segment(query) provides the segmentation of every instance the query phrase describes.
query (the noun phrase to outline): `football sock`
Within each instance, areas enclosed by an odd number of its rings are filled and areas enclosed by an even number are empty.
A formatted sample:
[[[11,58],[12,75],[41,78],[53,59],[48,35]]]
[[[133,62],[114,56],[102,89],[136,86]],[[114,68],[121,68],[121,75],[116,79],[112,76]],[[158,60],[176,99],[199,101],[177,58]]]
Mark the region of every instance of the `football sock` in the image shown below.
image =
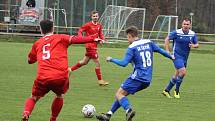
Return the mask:
[[[166,87],[165,91],[169,92],[173,87],[176,83],[176,79],[175,79],[172,77],[169,82],[168,86]]]
[[[123,110],[129,110],[127,109],[131,108],[130,104],[127,98],[128,97],[124,97],[119,101],[120,105],[125,109]]]
[[[179,89],[183,79],[183,76],[178,75],[176,79],[176,88],[175,90],[178,94],[179,90]]]
[[[101,73],[100,68],[95,68],[95,70],[97,77],[98,80],[102,80],[102,76]]]
[[[23,112],[23,116],[25,114],[30,115],[32,111],[34,108],[36,101],[32,98],[28,98],[25,102],[24,111]]]
[[[110,111],[113,113],[115,113],[121,106],[118,100],[115,100],[114,103],[113,103]]]
[[[82,66],[79,61],[78,63],[72,66],[71,69],[72,71],[76,70]]]
[[[51,109],[52,113],[51,116],[50,121],[55,121],[62,108],[64,101],[64,99],[62,98],[57,98],[55,97],[52,104]]]

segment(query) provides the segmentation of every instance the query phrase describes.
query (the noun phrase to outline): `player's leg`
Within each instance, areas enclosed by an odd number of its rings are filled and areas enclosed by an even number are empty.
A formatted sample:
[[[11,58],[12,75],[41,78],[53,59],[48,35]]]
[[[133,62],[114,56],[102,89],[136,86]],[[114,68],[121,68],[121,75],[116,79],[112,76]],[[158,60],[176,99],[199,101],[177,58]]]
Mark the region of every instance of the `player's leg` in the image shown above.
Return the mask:
[[[59,114],[60,113],[64,103],[64,99],[63,97],[65,93],[66,93],[69,88],[69,79],[67,78],[68,79],[57,80],[53,80],[49,81],[49,85],[48,85],[51,91],[52,90],[56,95],[56,96],[53,100],[51,108],[51,112],[52,112],[51,114],[50,121],[56,121]]]
[[[96,75],[98,80],[98,84],[102,86],[104,86],[110,84],[102,79],[102,75],[101,71],[99,58],[93,58],[93,62],[94,61],[96,65],[95,70]]]
[[[180,91],[180,87],[184,77],[186,74],[186,68],[185,67],[181,67],[183,68],[178,69],[179,74],[177,75],[176,76],[176,88],[174,92],[174,97],[176,98],[180,98],[180,93],[179,95]]]
[[[25,101],[25,104],[23,114],[22,120],[24,121],[28,121],[28,119],[31,113],[32,112],[37,101],[42,97],[49,91],[46,87],[46,81],[42,80],[35,80],[32,88],[32,96]]]
[[[29,117],[33,110],[36,103],[40,98],[41,97],[33,96],[33,94],[30,98],[26,99],[24,107],[24,110],[22,116],[23,114],[22,119],[22,121],[28,121]]]
[[[168,98],[172,98],[170,94],[170,90],[173,88],[176,83],[176,78],[178,74],[179,73],[177,69],[176,68],[175,73],[171,78],[169,81],[169,83],[165,89],[162,93],[162,94]]]
[[[132,109],[131,104],[130,104],[128,99],[127,96],[128,95],[130,94],[125,90],[121,88],[120,87],[116,94],[116,97],[119,102],[119,103],[123,108],[126,112],[126,121],[132,121],[132,119],[135,115],[135,111]]]
[[[174,63],[175,71],[175,75],[170,79],[169,83],[165,89],[162,93],[162,94],[168,98],[171,98],[170,94],[170,90],[172,89],[174,85],[177,85],[178,80],[177,79],[180,74],[180,69],[184,67],[184,60],[180,58],[177,59],[177,58],[172,62]]]
[[[56,96],[53,101],[52,103],[51,110],[52,113],[51,114],[50,121],[56,121],[59,114],[60,113],[63,106],[64,102],[63,94],[59,94],[61,95],[56,95]]]
[[[80,61],[79,61],[74,65],[71,67],[71,71],[75,71],[76,70],[84,65],[88,64],[88,63],[90,59],[88,56],[84,56],[84,58]]]
[[[101,114],[96,116],[96,118],[100,121],[109,121],[111,117],[121,106],[120,101],[117,99],[120,98],[125,97],[125,94],[127,97],[128,93],[120,88],[120,90],[119,88],[116,94],[116,99],[113,103],[110,110],[106,113]],[[129,105],[128,104],[130,105],[128,101],[127,99],[125,103],[123,100],[123,104],[125,105]]]

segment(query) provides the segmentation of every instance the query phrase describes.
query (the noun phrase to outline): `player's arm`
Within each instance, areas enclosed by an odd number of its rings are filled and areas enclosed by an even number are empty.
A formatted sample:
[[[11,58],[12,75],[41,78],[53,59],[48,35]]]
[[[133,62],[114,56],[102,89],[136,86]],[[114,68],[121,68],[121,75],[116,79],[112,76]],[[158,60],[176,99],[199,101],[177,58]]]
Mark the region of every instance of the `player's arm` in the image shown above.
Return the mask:
[[[199,46],[198,42],[197,41],[197,37],[196,34],[193,38],[193,41],[190,42],[189,47],[192,48],[198,48]]]
[[[70,40],[70,44],[79,44],[93,42],[98,42],[103,41],[101,39],[97,38],[94,37],[96,36],[85,36],[87,37],[81,36],[71,36],[69,42]]]
[[[83,36],[73,36],[62,34],[61,33],[60,38],[61,38],[63,43],[65,43],[65,45],[69,46],[71,44],[79,44],[91,42],[100,42],[101,40],[102,39],[96,38],[94,37],[96,36],[91,35],[93,36],[85,36],[87,37]]]
[[[131,55],[134,55],[130,53],[132,53],[130,49],[127,49],[127,51],[123,59],[121,60],[110,57],[107,57],[106,60],[107,62],[111,62],[123,67],[126,67],[130,62],[133,56]]]
[[[105,41],[106,41],[104,35],[102,31],[102,27],[101,25],[99,32],[99,38],[100,38]]]
[[[80,27],[78,32],[78,36],[83,36],[82,33],[87,30],[88,26],[86,23],[85,25],[84,25]]]
[[[98,34],[100,39],[101,37],[102,41],[100,41],[100,43],[101,45],[106,42],[108,41],[106,40],[102,31],[102,26],[100,26],[100,29]]]
[[[166,51],[169,53],[170,53],[170,40],[168,35],[165,39],[165,46],[164,46]]]
[[[152,44],[152,45],[154,52],[157,52],[166,57],[173,60],[174,59],[175,59],[173,55],[172,55],[168,52],[161,48],[157,45],[153,43]]]
[[[35,43],[32,47],[32,48],[29,54],[28,55],[28,63],[31,64],[35,63],[37,60],[37,56],[36,49],[35,45],[36,47]]]
[[[171,32],[165,39],[165,46],[164,44],[165,50],[169,53],[171,53],[170,48],[170,40],[174,40],[176,35],[177,35],[177,32],[175,31]]]

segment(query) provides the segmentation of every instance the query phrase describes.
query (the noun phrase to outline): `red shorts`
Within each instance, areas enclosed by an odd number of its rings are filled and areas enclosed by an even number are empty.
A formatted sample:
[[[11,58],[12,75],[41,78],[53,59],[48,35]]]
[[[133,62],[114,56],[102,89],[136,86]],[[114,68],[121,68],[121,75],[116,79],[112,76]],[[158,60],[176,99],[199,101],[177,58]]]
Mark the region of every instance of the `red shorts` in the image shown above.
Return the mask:
[[[89,57],[93,59],[97,59],[98,58],[98,54],[96,49],[86,49],[86,51],[85,56]]]
[[[68,79],[54,80],[40,80],[36,79],[34,82],[32,89],[32,95],[35,96],[42,97],[51,90],[52,91],[56,94],[58,95],[63,94],[65,94],[69,88],[69,79],[67,78]]]

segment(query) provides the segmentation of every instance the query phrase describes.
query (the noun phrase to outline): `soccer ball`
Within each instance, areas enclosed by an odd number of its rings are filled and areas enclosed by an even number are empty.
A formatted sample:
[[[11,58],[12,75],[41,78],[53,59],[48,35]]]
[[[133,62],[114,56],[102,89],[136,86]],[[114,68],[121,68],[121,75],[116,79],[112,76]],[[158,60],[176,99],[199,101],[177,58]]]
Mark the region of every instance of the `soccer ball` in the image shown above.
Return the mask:
[[[81,112],[82,112],[83,116],[87,118],[91,118],[95,115],[96,111],[96,110],[94,106],[90,104],[85,104],[87,105],[84,105]]]

